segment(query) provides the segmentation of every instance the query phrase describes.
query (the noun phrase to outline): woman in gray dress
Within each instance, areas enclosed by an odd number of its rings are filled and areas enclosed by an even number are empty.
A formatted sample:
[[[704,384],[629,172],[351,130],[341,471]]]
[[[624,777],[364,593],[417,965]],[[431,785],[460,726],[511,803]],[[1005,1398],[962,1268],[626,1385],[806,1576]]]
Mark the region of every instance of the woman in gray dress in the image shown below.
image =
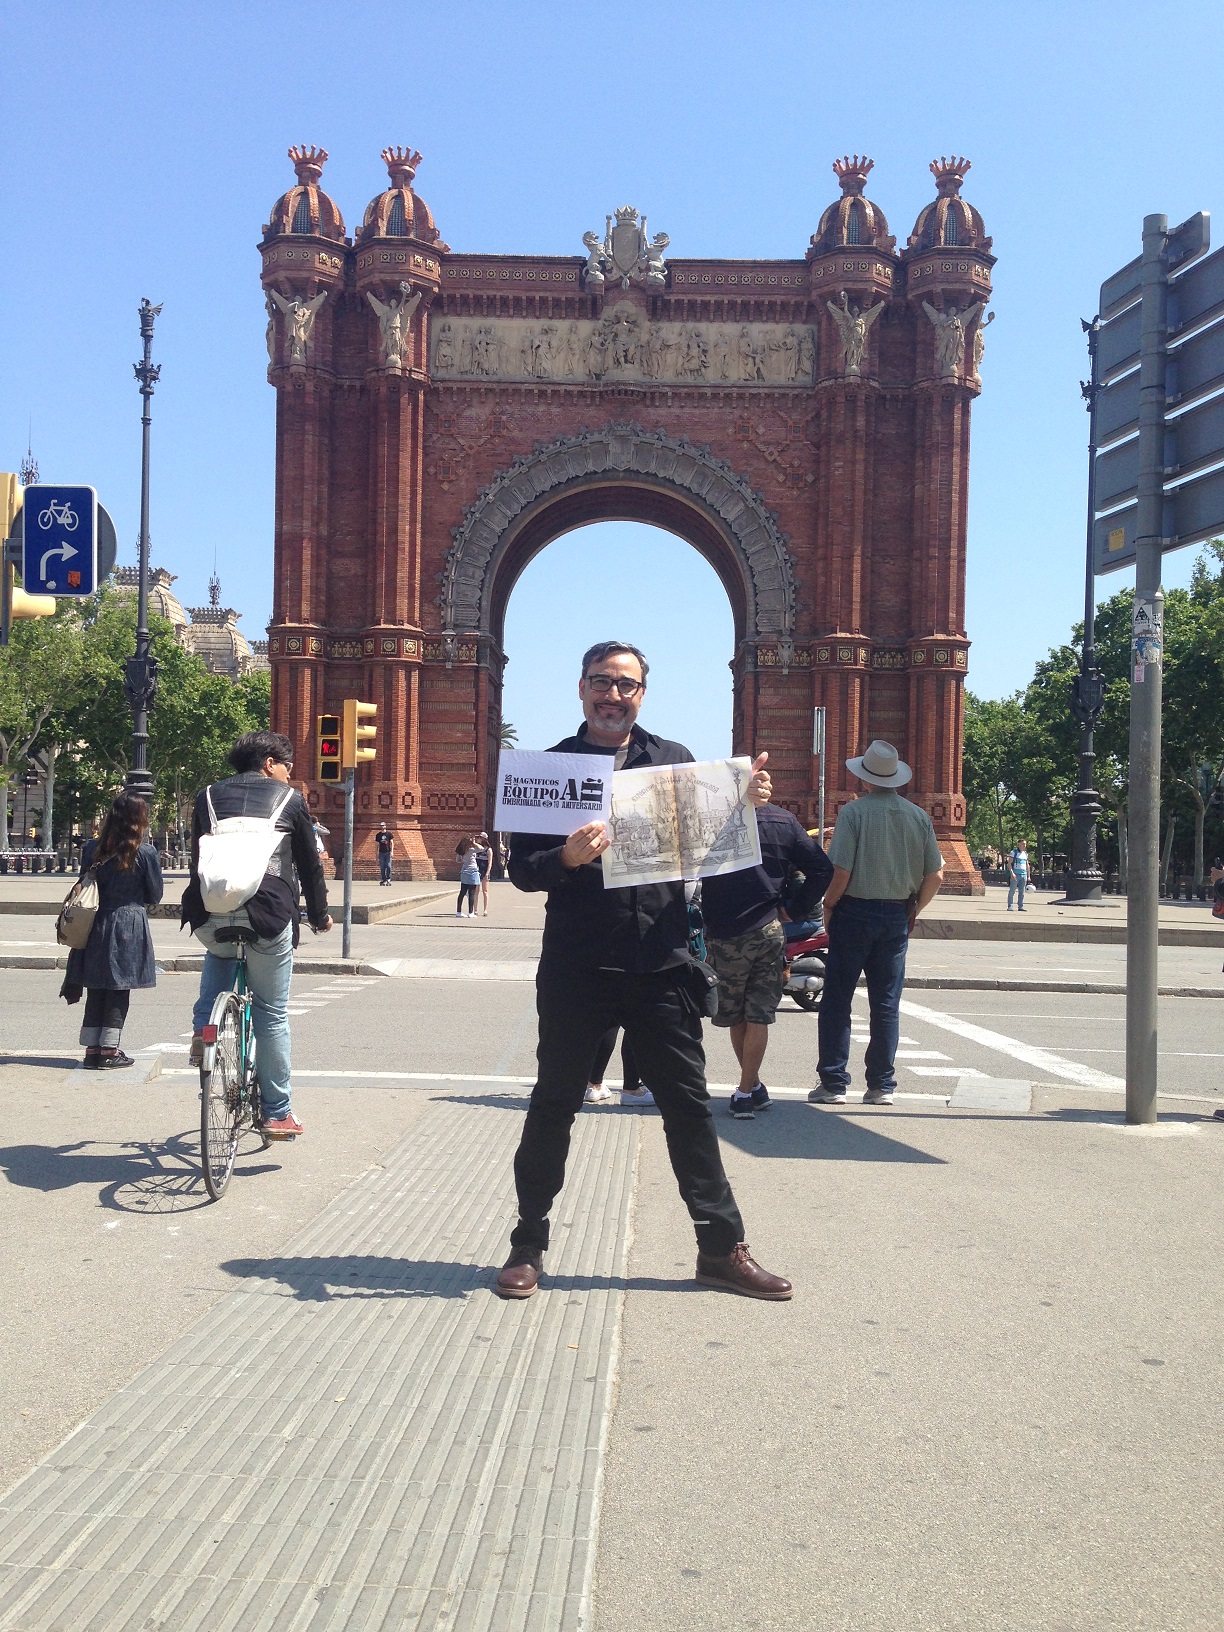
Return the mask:
[[[86,1003],[80,1035],[86,1069],[116,1069],[135,1063],[121,1050],[120,1041],[132,990],[156,986],[156,965],[147,908],[160,902],[164,890],[157,852],[146,840],[149,812],[146,802],[124,792],[115,797],[98,839],[87,842],[82,855],[82,875],[94,869],[101,903],[85,948],[71,952],[61,995],[72,1005],[86,992]]]

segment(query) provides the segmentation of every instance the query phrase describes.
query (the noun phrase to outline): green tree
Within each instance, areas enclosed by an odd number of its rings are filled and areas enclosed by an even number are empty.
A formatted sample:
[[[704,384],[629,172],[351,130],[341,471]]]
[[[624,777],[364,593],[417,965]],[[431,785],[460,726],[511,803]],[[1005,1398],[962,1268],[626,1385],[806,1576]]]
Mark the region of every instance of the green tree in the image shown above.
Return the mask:
[[[9,850],[8,811],[9,788],[15,775],[41,743],[45,746],[49,724],[64,703],[77,697],[88,680],[83,664],[80,620],[73,605],[62,605],[51,618],[14,622],[9,646],[0,651],[0,851]]]
[[[158,695],[149,717],[149,768],[154,781],[154,819],[157,824],[178,825],[183,806],[203,784],[227,773],[226,754],[238,734],[268,725],[269,681],[267,674],[251,674],[236,683],[209,671],[201,658],[177,645],[171,624],[150,615],[151,650],[159,665]],[[61,754],[61,778],[76,820],[84,822],[101,811],[124,781],[130,764],[132,720],[123,683],[124,663],[134,650],[136,609],[132,598],[106,591],[86,606],[82,622],[82,682],[65,707],[56,711],[55,726]]]

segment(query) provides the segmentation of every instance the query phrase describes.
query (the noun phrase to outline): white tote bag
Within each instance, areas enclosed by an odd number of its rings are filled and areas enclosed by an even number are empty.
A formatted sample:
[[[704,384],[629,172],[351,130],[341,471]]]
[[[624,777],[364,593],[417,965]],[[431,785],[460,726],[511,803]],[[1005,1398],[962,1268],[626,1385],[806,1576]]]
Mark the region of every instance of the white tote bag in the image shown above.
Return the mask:
[[[203,904],[210,914],[233,913],[256,893],[267,870],[269,861],[282,836],[277,830],[277,821],[295,791],[290,788],[268,817],[238,816],[217,820],[213,806],[210,786],[205,792],[211,827],[199,840],[198,875]]]

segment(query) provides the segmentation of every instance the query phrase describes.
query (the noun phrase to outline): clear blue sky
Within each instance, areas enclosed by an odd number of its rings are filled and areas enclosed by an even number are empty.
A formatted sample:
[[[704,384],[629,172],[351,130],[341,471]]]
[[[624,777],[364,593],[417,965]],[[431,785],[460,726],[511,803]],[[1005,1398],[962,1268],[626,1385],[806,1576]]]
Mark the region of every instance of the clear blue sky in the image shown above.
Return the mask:
[[[0,123],[5,230],[0,266],[0,468],[16,469],[30,422],[44,477],[93,482],[119,525],[121,560],[134,560],[139,486],[136,307],[142,294],[165,304],[156,344],[164,375],[155,400],[154,559],[178,574],[182,600],[201,604],[215,555],[226,595],[257,638],[270,611],[273,395],[266,383],[257,239],[271,203],[292,180],[285,147],[302,139],[330,150],[325,182],[351,229],[386,178],[377,154],[389,142],[412,143],[426,155],[416,182],[455,249],[571,253],[613,206],[629,200],[670,236],[675,255],[800,255],[836,187],[831,158],[855,150],[877,160],[869,189],[901,243],[933,191],[928,161],[954,151],[974,161],[964,193],[983,212],[998,258],[983,396],[975,410],[969,577],[970,686],[988,696],[1022,686],[1044,649],[1064,638],[1081,608],[1086,422],[1077,387],[1086,365],[1078,318],[1093,313],[1099,281],[1137,252],[1143,213],[1224,209],[1224,138],[1215,108],[1224,8],[1215,2],[993,6],[977,17],[952,4],[676,3],[618,10],[557,3],[265,3],[7,1],[0,26],[6,71]],[[510,604],[507,712],[528,745],[550,740],[572,724],[568,649],[554,674],[539,657],[539,629],[561,630],[574,648],[610,628],[645,645],[655,662],[649,720],[702,753],[723,751],[729,731],[730,615],[712,572],[679,541],[642,529],[635,539],[586,531],[552,545],[526,572]],[[1166,583],[1185,582],[1193,551],[1168,558]],[[658,607],[645,610],[638,571],[650,572]],[[1101,581],[1107,595],[1130,579],[1126,572]],[[575,582],[588,594],[589,612],[570,598]]]

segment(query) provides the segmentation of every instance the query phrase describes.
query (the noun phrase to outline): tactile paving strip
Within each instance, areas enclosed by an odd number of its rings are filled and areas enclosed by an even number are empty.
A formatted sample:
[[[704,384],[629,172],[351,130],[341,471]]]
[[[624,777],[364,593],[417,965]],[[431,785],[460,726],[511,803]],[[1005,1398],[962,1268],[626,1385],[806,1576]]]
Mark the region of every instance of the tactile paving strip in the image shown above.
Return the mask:
[[[626,1113],[578,1117],[565,1190],[556,1208],[545,1290],[522,1302],[502,1302],[489,1290],[514,1211],[510,1164],[526,1101],[494,1094],[440,1097],[410,1137],[327,1207],[278,1259],[231,1262],[239,1286],[0,1501],[0,1627],[9,1632],[226,1632],[232,1628],[285,1632],[568,1632],[585,1624],[598,1518],[600,1472],[614,1383],[640,1118]]]

